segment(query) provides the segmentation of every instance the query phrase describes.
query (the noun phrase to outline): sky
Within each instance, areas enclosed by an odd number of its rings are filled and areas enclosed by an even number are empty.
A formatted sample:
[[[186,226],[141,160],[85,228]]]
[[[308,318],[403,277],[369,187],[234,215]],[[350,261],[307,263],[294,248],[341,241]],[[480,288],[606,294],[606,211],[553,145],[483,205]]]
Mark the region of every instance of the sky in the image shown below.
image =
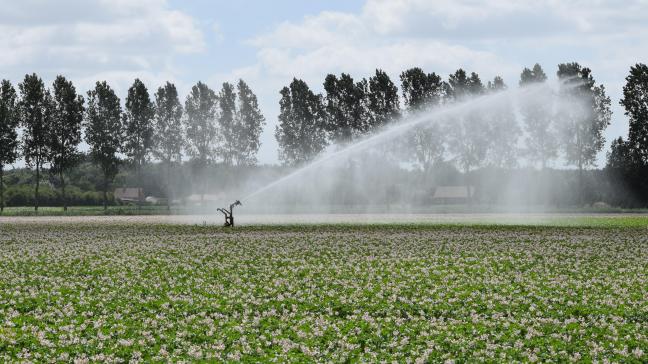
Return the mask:
[[[648,62],[648,0],[607,1],[595,0],[317,0],[233,1],[185,0],[0,0],[0,77],[19,83],[26,73],[36,72],[49,85],[59,73],[75,82],[77,90],[85,94],[98,80],[107,80],[122,99],[136,77],[142,79],[152,93],[166,81],[175,82],[183,98],[199,79],[217,91],[222,84],[243,78],[255,92],[267,121],[258,158],[261,163],[276,163],[278,159],[274,130],[277,123],[279,90],[295,77],[302,79],[320,93],[325,74],[346,72],[357,78],[368,77],[378,68],[385,69],[396,83],[401,71],[416,66],[446,77],[459,68],[477,72],[484,82],[500,74],[510,87],[516,87],[522,69],[539,62],[550,77],[554,77],[559,63],[576,61],[592,69],[595,79],[605,86],[613,104],[613,121],[606,131],[606,150],[613,138],[627,135],[627,120],[619,103],[625,78],[631,65]],[[605,150],[599,154],[599,167],[604,164]]]

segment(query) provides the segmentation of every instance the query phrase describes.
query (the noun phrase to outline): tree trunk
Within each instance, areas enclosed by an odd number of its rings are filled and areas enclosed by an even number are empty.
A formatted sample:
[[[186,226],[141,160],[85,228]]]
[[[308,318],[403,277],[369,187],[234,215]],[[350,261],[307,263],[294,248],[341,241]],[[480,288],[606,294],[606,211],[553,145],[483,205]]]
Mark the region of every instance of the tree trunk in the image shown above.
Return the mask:
[[[142,202],[140,197],[139,194],[139,189],[141,188],[143,192],[143,188],[141,185],[141,166],[140,161],[136,162],[136,176],[138,192],[137,208],[140,210],[142,206]]]
[[[3,166],[0,166],[0,213],[1,215],[4,211],[5,202],[4,199],[4,193],[3,174],[4,176]]]
[[[470,170],[469,167],[466,167],[465,170],[464,181],[466,189],[467,195],[467,199],[468,205],[472,205],[472,196],[470,187],[468,174]]]
[[[578,166],[579,173],[578,178],[578,186],[579,190],[578,194],[579,204],[582,207],[584,203],[584,199],[583,180],[583,170],[582,163],[579,159]]]
[[[108,178],[104,173],[104,177],[103,196],[103,203],[104,211],[107,211],[107,196],[108,182]]]
[[[167,211],[170,211],[171,199],[172,198],[171,193],[170,175],[172,174],[170,173],[171,167],[171,162],[167,161],[166,175],[167,199]]]
[[[65,188],[65,181],[64,176],[62,170],[59,172],[59,176],[61,181],[62,197],[63,207],[63,211],[67,211],[68,209],[66,197]]]
[[[37,159],[36,166],[36,177],[35,196],[35,211],[38,211],[39,203],[39,193],[40,173],[40,163]]]

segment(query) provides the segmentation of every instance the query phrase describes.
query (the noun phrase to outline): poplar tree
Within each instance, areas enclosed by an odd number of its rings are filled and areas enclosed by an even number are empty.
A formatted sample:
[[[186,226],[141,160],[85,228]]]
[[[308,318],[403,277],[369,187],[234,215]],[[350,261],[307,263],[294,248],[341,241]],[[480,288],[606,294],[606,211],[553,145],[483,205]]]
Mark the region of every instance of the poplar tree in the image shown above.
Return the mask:
[[[648,65],[639,63],[631,67],[629,75],[626,78],[626,83],[623,88],[623,98],[619,101],[625,110],[625,115],[629,117],[629,129],[627,142],[631,150],[631,154],[636,161],[638,165],[648,166]]]
[[[39,196],[40,176],[43,166],[48,162],[48,158],[50,154],[49,145],[49,133],[51,129],[52,111],[52,99],[41,78],[35,74],[26,75],[23,82],[19,84],[21,96],[19,104],[19,108],[21,123],[23,127],[23,154],[26,163],[30,168],[34,168],[35,172],[34,209],[38,212],[39,202]]]
[[[557,74],[559,78],[563,83],[560,92],[562,98],[567,101],[564,106],[559,108],[557,117],[562,128],[562,147],[567,164],[577,166],[579,174],[579,201],[583,203],[583,169],[595,164],[597,153],[603,148],[605,141],[603,132],[611,121],[610,98],[606,95],[604,85],[596,85],[590,69],[575,63],[559,64]]]
[[[551,111],[553,107],[552,103],[553,97],[531,97],[522,100],[520,106],[520,112],[524,122],[524,127],[528,135],[525,142],[526,149],[525,151],[532,161],[540,162],[541,168],[544,170],[549,162],[557,157],[558,147],[558,141],[556,129],[554,123],[554,118]],[[540,64],[535,64],[532,69],[524,68],[520,76],[519,86],[523,87],[530,87],[537,86],[546,82],[547,77]]]
[[[5,202],[4,199],[4,167],[15,162],[18,157],[18,149],[19,143],[17,130],[20,121],[17,109],[17,97],[16,92],[9,80],[3,80],[0,84],[0,214],[4,211]]]
[[[135,168],[138,187],[142,188],[141,171],[152,149],[153,139],[153,120],[155,112],[153,103],[151,101],[147,88],[141,80],[135,79],[134,83],[129,89],[125,104],[125,109],[123,113],[123,151]]]
[[[236,93],[233,85],[227,82],[224,82],[218,96],[219,113],[218,117],[218,121],[221,139],[218,148],[218,152],[225,165],[232,166],[235,158],[239,131],[240,127],[237,122]]]
[[[402,93],[406,106],[410,112],[419,111],[428,108],[437,107],[441,100],[443,88],[443,83],[440,76],[435,73],[427,74],[420,68],[416,67],[402,72],[400,76]]]
[[[185,108],[186,116],[185,121],[186,139],[186,152],[191,157],[195,167],[198,171],[198,176],[201,180],[201,200],[204,196],[205,188],[203,174],[206,166],[216,158],[218,133],[216,117],[217,115],[217,104],[218,98],[214,91],[202,82],[198,82],[192,89],[185,102]]]
[[[237,123],[238,127],[237,132],[237,139],[235,159],[237,165],[252,165],[256,164],[256,155],[260,147],[260,136],[265,123],[265,119],[259,107],[257,97],[246,83],[241,78],[237,85],[238,104]]]
[[[402,72],[400,76],[402,93],[408,113],[412,115],[418,112],[423,112],[439,106],[442,100],[443,92],[443,83],[440,76],[435,73],[427,74],[421,68],[415,67]],[[443,129],[439,123],[435,122],[429,125],[424,125],[414,128],[414,130],[406,135],[405,148],[405,153],[417,163],[421,168],[426,179],[434,163],[443,159],[445,148],[444,144],[445,134]]]
[[[504,168],[510,168],[516,165],[518,158],[518,139],[521,134],[521,130],[516,120],[511,100],[507,97],[503,97],[494,101],[490,111],[486,115],[489,119],[488,131],[490,135],[491,146],[488,150],[488,159],[491,164],[497,167]],[[508,87],[500,76],[496,76],[493,80],[488,82],[487,88],[487,92],[492,93],[504,92]]]
[[[165,183],[167,195],[167,209],[169,209],[171,201],[173,197],[171,185],[171,170],[173,165],[181,162],[183,142],[184,142],[183,135],[182,120],[183,110],[182,105],[179,99],[177,90],[174,84],[167,82],[163,87],[159,87],[156,93],[154,124],[153,151],[154,156],[162,162],[165,168]]]
[[[472,202],[469,180],[469,175],[472,169],[481,166],[486,159],[492,142],[491,137],[492,133],[487,119],[481,110],[473,109],[457,117],[449,127],[449,148],[454,155],[459,167],[463,170],[467,192],[468,200]],[[453,74],[449,76],[447,91],[447,102],[468,102],[468,98],[482,95],[486,90],[477,74],[473,71],[469,77],[463,69],[459,69]]]
[[[49,131],[50,169],[50,173],[58,176],[61,184],[61,193],[64,211],[67,211],[67,202],[65,190],[65,173],[77,163],[79,159],[79,155],[78,146],[81,141],[81,128],[83,119],[84,105],[84,100],[81,95],[77,95],[76,90],[71,81],[66,80],[65,77],[58,75],[53,84],[52,124]]]
[[[368,85],[368,109],[369,113],[370,129],[378,128],[385,125],[389,122],[393,121],[399,118],[400,114],[400,104],[398,94],[398,87],[392,81],[384,70],[377,69],[374,76],[370,77]]]
[[[289,87],[284,87],[281,91],[279,123],[275,130],[275,136],[279,144],[279,158],[283,164],[295,166],[302,164],[312,159],[326,147],[327,143],[326,137],[325,112],[321,95],[314,94],[305,82],[294,78]]]
[[[103,202],[104,210],[107,210],[108,199],[107,194],[109,186],[118,172],[120,161],[118,157],[118,153],[122,148],[122,135],[123,137],[121,118],[122,111],[119,99],[111,87],[104,81],[102,82],[97,82],[93,90],[88,91],[88,99],[84,122],[86,130],[85,139],[86,143],[90,146],[90,156],[95,164],[99,166],[103,174]]]
[[[324,87],[326,94],[325,98],[326,126],[331,138],[332,142],[342,144],[348,143],[359,136],[368,131],[369,127],[366,96],[368,91],[368,85],[366,80],[364,79],[356,83],[352,77],[348,74],[342,73],[340,77],[330,74],[325,77]]]

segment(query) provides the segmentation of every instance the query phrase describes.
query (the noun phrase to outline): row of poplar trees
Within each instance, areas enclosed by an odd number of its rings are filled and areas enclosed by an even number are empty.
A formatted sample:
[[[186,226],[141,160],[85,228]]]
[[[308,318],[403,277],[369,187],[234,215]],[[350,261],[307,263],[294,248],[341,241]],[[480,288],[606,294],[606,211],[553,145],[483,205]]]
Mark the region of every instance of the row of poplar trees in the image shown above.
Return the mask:
[[[470,170],[481,166],[514,167],[522,157],[544,168],[561,153],[566,162],[578,168],[582,187],[582,170],[595,163],[597,154],[604,146],[603,130],[609,125],[611,117],[610,102],[602,85],[596,84],[590,69],[577,63],[559,64],[556,74],[559,80],[572,86],[563,88],[560,98],[564,101],[573,98],[575,108],[585,104],[586,112],[575,113],[571,110],[562,110],[558,115],[549,97],[522,103],[519,110],[524,122],[518,122],[512,105],[487,109],[493,115],[459,118],[448,125],[435,124],[417,128],[407,135],[402,147],[406,156],[426,173],[438,161],[453,161],[467,175]],[[281,90],[279,124],[274,132],[280,147],[280,160],[287,165],[300,165],[312,159],[330,144],[344,145],[398,119],[446,104],[458,103],[468,98],[504,90],[508,87],[500,76],[484,84],[477,73],[459,69],[444,80],[437,73],[427,73],[420,68],[412,68],[400,73],[400,90],[384,71],[378,69],[372,77],[355,81],[350,75],[343,73],[339,76],[329,74],[324,81],[324,94],[315,94],[303,80],[295,79]],[[548,77],[541,66],[537,64],[521,72],[519,86],[545,83]],[[524,143],[517,143],[524,136]]]
[[[65,211],[65,174],[80,161],[81,154],[79,146],[83,139],[88,145],[90,158],[102,170],[104,208],[107,208],[108,188],[118,172],[124,155],[136,172],[140,185],[142,168],[152,157],[165,164],[168,187],[172,166],[182,161],[183,153],[191,157],[198,167],[203,168],[210,163],[219,162],[229,165],[248,165],[256,163],[256,154],[260,146],[259,137],[265,120],[259,108],[257,98],[248,85],[241,79],[236,85],[224,83],[219,94],[200,81],[193,86],[183,105],[174,84],[168,82],[156,91],[153,102],[144,83],[137,78],[128,90],[123,109],[119,98],[106,81],[98,82],[85,98],[77,92],[73,83],[62,76],[56,77],[51,89],[47,89],[43,81],[35,74],[25,76],[24,81],[18,85],[19,95],[8,80],[2,80],[0,88],[0,210],[4,208],[3,169],[21,157],[35,173],[35,209],[38,210],[39,185],[43,168],[49,166],[49,172],[59,177]]]

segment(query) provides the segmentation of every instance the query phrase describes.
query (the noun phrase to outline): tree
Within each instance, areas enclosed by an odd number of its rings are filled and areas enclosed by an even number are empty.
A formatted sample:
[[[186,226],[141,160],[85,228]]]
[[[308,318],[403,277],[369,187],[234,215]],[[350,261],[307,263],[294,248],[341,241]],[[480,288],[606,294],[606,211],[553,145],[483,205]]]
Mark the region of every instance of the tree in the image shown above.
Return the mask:
[[[343,144],[349,143],[355,138],[366,132],[369,128],[366,97],[368,85],[366,80],[364,79],[356,83],[350,75],[342,73],[340,78],[331,74],[327,75],[324,83],[324,87],[326,94],[326,126],[331,138],[334,143]]]
[[[451,101],[461,101],[468,96],[471,95],[471,81],[466,73],[464,69],[458,69],[455,73],[450,75],[445,89],[446,93],[446,98]]]
[[[626,83],[623,89],[623,97],[619,102],[625,109],[625,113],[629,118],[629,125],[628,142],[631,149],[631,153],[639,165],[648,166],[648,66],[640,63],[631,67],[629,75],[626,78]]]
[[[209,163],[214,160],[216,153],[218,132],[216,124],[217,98],[215,92],[202,82],[198,82],[192,89],[185,102],[186,121],[186,128],[185,126],[187,140],[186,147],[187,154],[192,157],[193,164],[198,170],[203,183],[205,182],[202,174]],[[205,184],[201,188],[201,199],[204,194]]]
[[[378,128],[383,126],[389,122],[398,119],[400,115],[400,106],[397,86],[391,80],[387,73],[382,70],[377,69],[374,76],[370,77],[368,85],[368,108],[370,129]]]
[[[289,87],[284,87],[281,91],[279,123],[274,132],[280,148],[279,153],[279,158],[285,165],[299,165],[312,159],[326,147],[325,112],[321,95],[314,94],[305,82],[294,78]]]
[[[464,174],[466,187],[470,202],[470,185],[468,180],[471,169],[479,166],[485,161],[492,143],[490,125],[482,110],[469,108],[467,112],[459,114],[449,127],[449,146]],[[450,76],[446,90],[447,102],[466,102],[467,98],[482,95],[485,89],[478,75],[472,72],[469,78],[464,70],[460,69]]]
[[[16,102],[17,98],[15,89],[8,80],[3,80],[0,84],[0,213],[3,212],[5,203],[4,198],[4,167],[15,162],[18,156],[18,147],[19,143],[17,130],[20,121]]]
[[[607,155],[607,167],[610,168],[625,172],[633,169],[634,165],[633,156],[632,157],[633,152],[631,144],[626,141],[621,137],[613,140],[611,144],[611,148]]]
[[[409,153],[413,156],[415,161],[420,167],[423,172],[426,179],[428,178],[433,165],[443,160],[445,149],[444,140],[445,136],[443,128],[439,123],[433,123],[430,125],[416,127],[414,131],[408,134]]]
[[[400,75],[402,94],[409,113],[411,114],[436,107],[441,103],[443,91],[443,83],[440,76],[435,73],[427,74],[420,68],[413,68],[405,71]],[[407,155],[412,156],[415,161],[421,168],[426,179],[433,164],[441,160],[445,151],[444,140],[445,135],[439,122],[434,121],[429,125],[425,125],[414,128],[414,130],[406,135],[405,148]]]
[[[552,109],[553,107],[552,103],[553,97],[542,97],[546,95],[537,89],[531,97],[524,98],[520,105],[520,112],[524,120],[524,126],[528,136],[526,139],[526,153],[532,161],[540,162],[541,167],[544,171],[548,162],[556,158],[558,149],[557,135],[553,121]],[[524,68],[521,74],[519,84],[522,87],[529,87],[542,84],[548,79],[540,64],[535,64],[532,69]]]
[[[99,166],[103,173],[103,200],[104,210],[107,210],[107,205],[108,201],[107,194],[108,188],[114,179],[118,171],[120,161],[117,154],[122,148],[121,139],[123,135],[122,131],[123,127],[121,120],[122,111],[119,99],[110,86],[104,81],[102,82],[97,82],[93,90],[88,91],[88,101],[85,116],[86,142],[90,147],[90,155],[94,163]]]
[[[517,164],[518,150],[518,141],[521,131],[517,123],[511,101],[507,96],[502,99],[494,100],[490,110],[486,113],[490,118],[490,124],[488,130],[490,132],[491,148],[488,150],[489,154],[488,158],[492,164],[500,168],[507,167],[513,167]],[[500,76],[496,76],[493,81],[489,81],[487,88],[488,92],[493,93],[502,92],[508,88]]]
[[[172,164],[181,162],[183,142],[182,117],[183,113],[183,109],[179,99],[177,90],[174,84],[167,82],[163,87],[159,87],[155,95],[156,100],[155,105],[153,147],[153,153],[165,166],[167,201],[167,209],[169,209],[172,197],[172,191],[170,179]]]
[[[79,155],[78,146],[81,141],[81,129],[83,118],[84,106],[83,108],[84,100],[81,95],[77,95],[76,90],[71,81],[67,81],[65,77],[58,75],[53,84],[53,98],[51,128],[49,129],[50,173],[58,175],[61,185],[61,192],[63,203],[63,209],[67,212],[67,203],[65,191],[65,172],[79,161]]]
[[[141,80],[135,79],[134,83],[129,89],[125,104],[125,109],[123,115],[123,126],[124,130],[123,141],[123,152],[129,157],[130,161],[135,167],[138,187],[142,186],[141,175],[141,170],[147,160],[152,148],[153,140],[153,120],[155,112],[153,103],[151,101],[147,88]]]
[[[618,191],[628,191],[632,194],[630,201],[625,201],[626,205],[634,205],[638,202],[644,207],[648,201],[648,66],[640,63],[631,67],[629,74],[626,78],[626,83],[623,89],[623,97],[619,103],[625,108],[625,113],[629,118],[629,126],[628,139],[624,141],[621,137],[613,141],[610,151],[607,156],[607,169],[612,177],[619,185]]]
[[[235,159],[237,165],[252,165],[256,164],[256,155],[260,146],[260,137],[262,129],[265,124],[265,118],[259,108],[257,97],[246,83],[242,79],[237,83],[238,103],[237,125],[239,126],[237,132],[237,143]]]
[[[51,96],[45,88],[43,81],[35,74],[25,76],[24,80],[19,86],[21,97],[19,104],[20,117],[23,128],[23,155],[28,166],[35,169],[36,174],[35,189],[35,211],[37,211],[39,206],[39,197],[40,175],[41,170],[48,161],[49,152],[49,132],[51,129]]]
[[[617,202],[624,206],[635,207],[645,207],[648,202],[648,165],[643,165],[638,161],[636,152],[632,143],[620,137],[612,141],[610,150],[607,154],[607,164],[605,170],[608,177],[612,185],[613,196]]]
[[[440,103],[443,89],[443,83],[440,76],[435,73],[427,74],[421,69],[417,67],[406,70],[400,75],[402,92],[405,103],[410,112],[417,111],[430,107],[435,107]]]
[[[222,140],[218,148],[218,154],[220,154],[225,164],[231,167],[235,158],[238,139],[239,126],[237,124],[236,93],[233,85],[227,82],[224,82],[218,96],[218,102],[220,109],[220,113],[218,117],[218,121]]]
[[[583,169],[595,163],[597,153],[601,150],[605,142],[603,132],[611,121],[610,98],[606,96],[604,86],[597,86],[589,68],[582,67],[577,63],[559,64],[557,75],[562,82],[561,87],[561,96],[562,100],[557,117],[560,121],[562,127],[563,151],[568,164],[577,166],[579,173],[579,201],[583,203]]]

